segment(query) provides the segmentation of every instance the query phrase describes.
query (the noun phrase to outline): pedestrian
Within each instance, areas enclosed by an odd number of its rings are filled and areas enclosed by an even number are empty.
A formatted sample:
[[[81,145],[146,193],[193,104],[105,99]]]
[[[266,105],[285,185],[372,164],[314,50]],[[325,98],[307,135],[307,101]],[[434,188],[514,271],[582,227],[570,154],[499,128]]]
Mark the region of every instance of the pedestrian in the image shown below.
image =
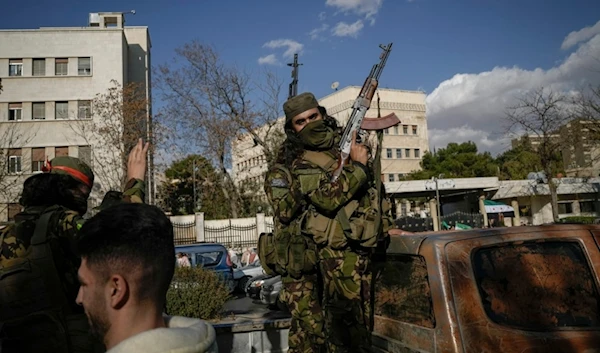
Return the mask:
[[[187,258],[187,254],[180,252],[178,252],[177,255],[177,266],[180,267],[191,267],[191,264],[188,257]]]
[[[89,166],[78,158],[63,156],[52,159],[44,167],[44,173],[33,175],[25,180],[20,200],[23,210],[15,216],[15,223],[3,229],[0,234],[0,266],[3,274],[0,278],[0,348],[1,353],[20,352],[86,352],[103,351],[102,345],[92,340],[88,332],[88,323],[83,310],[74,303],[79,287],[77,275],[80,259],[74,251],[76,238],[84,221],[83,216],[87,211],[88,199],[94,184],[94,174]],[[122,202],[143,202],[144,198],[147,145],[140,140],[129,155],[127,170],[128,181],[122,194]]]
[[[381,195],[377,194],[373,172],[367,147],[357,142],[354,134],[349,158],[336,182],[331,182],[331,175],[338,165],[338,146],[341,136],[336,120],[328,115],[324,107],[320,106],[313,94],[306,92],[290,99],[283,105],[286,118],[285,131],[288,142],[296,147],[290,171],[302,198],[307,204],[301,224],[301,232],[311,236],[318,247],[318,265],[323,284],[322,301],[325,319],[325,335],[329,352],[364,352],[369,350],[371,345],[371,304],[372,266],[371,257],[375,249],[387,232],[382,226],[393,222],[375,218],[381,216]]]
[[[103,341],[109,353],[181,352],[188,353],[217,352],[216,334],[214,329],[208,322],[194,318],[163,316],[167,292],[174,274],[175,264],[173,260],[174,246],[173,227],[167,216],[158,207],[142,204],[120,204],[102,211],[85,223],[81,230],[77,248],[82,259],[78,274],[81,284],[76,302],[84,308],[93,334]]]

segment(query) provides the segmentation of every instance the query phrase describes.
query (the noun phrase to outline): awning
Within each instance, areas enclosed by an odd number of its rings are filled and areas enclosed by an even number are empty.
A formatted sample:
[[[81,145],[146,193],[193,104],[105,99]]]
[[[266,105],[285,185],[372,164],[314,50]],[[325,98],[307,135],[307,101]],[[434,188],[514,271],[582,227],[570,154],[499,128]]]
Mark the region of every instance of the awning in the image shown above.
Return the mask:
[[[514,212],[514,211],[513,207],[507,205],[502,203],[490,200],[484,200],[484,204],[486,212],[487,213],[499,213],[510,212]]]

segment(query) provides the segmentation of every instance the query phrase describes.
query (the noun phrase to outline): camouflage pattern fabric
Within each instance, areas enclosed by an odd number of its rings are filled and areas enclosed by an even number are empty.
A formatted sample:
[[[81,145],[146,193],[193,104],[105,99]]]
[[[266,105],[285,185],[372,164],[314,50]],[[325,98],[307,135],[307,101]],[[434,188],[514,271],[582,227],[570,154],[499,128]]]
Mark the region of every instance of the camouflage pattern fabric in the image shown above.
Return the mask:
[[[320,287],[317,274],[312,275],[304,275],[301,279],[296,279],[289,277],[282,277],[283,287],[280,294],[280,300],[287,305],[292,317],[291,326],[288,337],[289,353],[313,353],[326,352],[325,336],[324,329],[324,318],[319,296],[319,291]]]
[[[316,165],[303,158],[299,158],[294,161],[291,171],[294,177],[298,180],[301,192],[310,204],[314,206],[318,211],[328,215],[335,215],[335,212],[355,197],[357,193],[365,186],[369,179],[367,173],[367,168],[357,163],[350,163],[345,166],[336,183],[331,183],[329,173],[325,173]],[[320,152],[324,154],[328,154],[330,158],[335,158],[334,155],[328,152]]]
[[[283,224],[289,224],[295,217],[301,209],[303,205],[302,200],[302,196],[291,178],[291,175],[283,165],[275,164],[266,175],[264,187],[266,195],[273,207],[275,217]]]
[[[62,308],[67,325],[72,345],[82,345],[75,351],[80,352],[99,352],[97,345],[85,346],[86,342],[92,342],[88,337],[88,324],[82,307],[77,305],[75,301],[79,288],[77,272],[81,261],[74,251],[78,232],[85,221],[78,212],[55,205],[47,227],[47,239],[50,245],[53,260],[60,282],[56,284],[61,287],[67,301],[67,307]],[[37,220],[48,207],[42,206],[27,207],[15,217],[15,223],[3,229],[0,235],[0,269],[8,269],[21,259],[28,256],[31,250],[31,241]],[[128,188],[124,194],[124,201],[133,202],[144,202],[144,182],[139,180],[132,180],[127,184]],[[10,340],[15,331],[14,327],[9,331],[7,327],[0,334],[0,339]],[[28,340],[21,331],[21,340]],[[27,297],[28,293],[22,293],[23,297]]]
[[[371,262],[368,254],[362,254],[349,250],[335,250],[327,247],[320,250],[320,267],[323,280],[323,307],[325,314],[325,330],[327,334],[327,346],[328,352],[368,352],[371,345],[371,333],[372,329],[371,322],[372,298],[371,294],[372,276]]]

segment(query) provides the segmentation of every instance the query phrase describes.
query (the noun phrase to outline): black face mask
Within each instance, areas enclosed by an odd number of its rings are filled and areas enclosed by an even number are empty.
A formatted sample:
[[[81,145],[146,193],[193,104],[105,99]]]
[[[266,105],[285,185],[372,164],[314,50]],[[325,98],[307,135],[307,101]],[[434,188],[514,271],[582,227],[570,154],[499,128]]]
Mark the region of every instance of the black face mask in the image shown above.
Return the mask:
[[[307,149],[326,150],[333,148],[335,136],[335,131],[331,127],[327,126],[324,120],[319,120],[308,123],[298,134],[298,137]]]

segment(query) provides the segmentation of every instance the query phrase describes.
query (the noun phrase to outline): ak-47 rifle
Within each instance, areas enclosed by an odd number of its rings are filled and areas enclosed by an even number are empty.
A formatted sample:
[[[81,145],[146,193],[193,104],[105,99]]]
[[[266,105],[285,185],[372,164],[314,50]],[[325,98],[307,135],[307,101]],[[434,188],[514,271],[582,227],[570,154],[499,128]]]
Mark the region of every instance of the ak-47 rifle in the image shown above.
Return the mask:
[[[364,139],[364,130],[382,130],[398,124],[400,122],[396,115],[393,113],[381,118],[365,118],[365,114],[370,107],[372,99],[378,87],[378,82],[391,50],[392,42],[386,46],[382,45],[379,46],[383,51],[380,57],[380,62],[372,67],[371,71],[366,79],[360,92],[353,105],[353,110],[344,130],[342,136],[339,148],[341,153],[338,159],[338,165],[332,176],[331,181],[336,182],[340,175],[349,157],[352,143],[353,134],[356,130],[358,138]]]

